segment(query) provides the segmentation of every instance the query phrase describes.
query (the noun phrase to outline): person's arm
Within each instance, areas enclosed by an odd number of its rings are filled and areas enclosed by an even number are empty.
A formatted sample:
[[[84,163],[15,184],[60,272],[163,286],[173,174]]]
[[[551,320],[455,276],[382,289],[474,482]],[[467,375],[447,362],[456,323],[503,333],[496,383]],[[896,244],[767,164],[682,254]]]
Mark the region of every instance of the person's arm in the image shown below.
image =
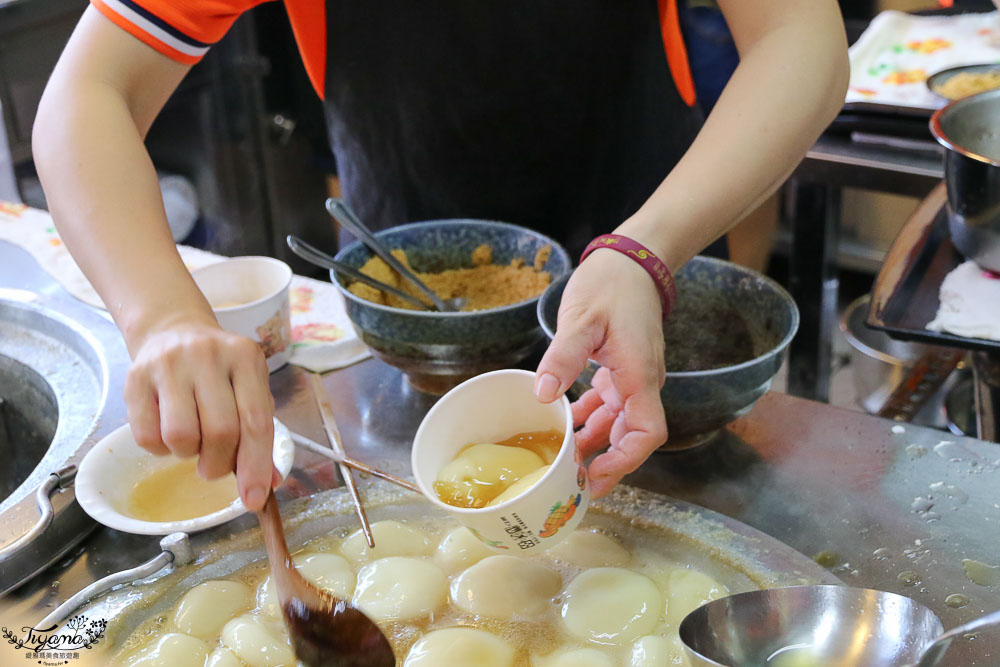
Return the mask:
[[[741,55],[740,64],[691,148],[644,205],[615,231],[645,244],[674,272],[765,200],[787,177],[842,105],[849,75],[845,35],[837,3],[833,0],[719,0]],[[658,392],[664,378],[660,301],[651,279],[641,268],[617,252],[597,249],[576,272],[564,292],[557,334],[539,366],[536,392],[542,401],[553,400],[570,386],[589,357],[603,364],[592,389],[574,405],[574,417],[583,428],[576,438],[585,456],[594,453],[610,441],[610,449],[593,460],[590,469],[595,495],[606,493],[622,476],[636,469],[668,436]]]
[[[268,374],[262,353],[253,341],[223,332],[179,257],[168,227],[156,175],[143,141],[155,117],[190,67],[162,55],[110,22],[92,6],[87,9],[52,74],[40,104],[33,131],[34,157],[51,213],[65,243],[106,304],[124,336],[133,362],[126,381],[125,396],[130,423],[138,443],[155,453],[200,454],[199,471],[209,478],[237,470],[241,497],[251,510],[261,507],[274,474],[271,462],[273,402],[267,387]]]
[[[687,154],[640,210],[622,225],[620,232],[645,241],[671,267],[679,267],[756,208],[785,181],[814,141],[841,109],[849,77],[845,34],[837,3],[830,0],[772,0],[750,3],[739,0],[719,0],[742,60]]]

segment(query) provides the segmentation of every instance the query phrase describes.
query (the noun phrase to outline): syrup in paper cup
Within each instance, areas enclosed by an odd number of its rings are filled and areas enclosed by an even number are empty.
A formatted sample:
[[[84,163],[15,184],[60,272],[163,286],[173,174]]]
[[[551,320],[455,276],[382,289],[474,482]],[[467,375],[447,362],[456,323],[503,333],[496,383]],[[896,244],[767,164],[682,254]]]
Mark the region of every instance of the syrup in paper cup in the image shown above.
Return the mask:
[[[412,450],[412,465],[416,483],[429,501],[453,516],[467,527],[486,545],[499,553],[526,554],[542,551],[559,542],[573,531],[582,519],[590,500],[590,491],[586,470],[577,454],[570,404],[565,396],[550,404],[540,403],[533,394],[535,372],[509,369],[485,373],[464,382],[446,393],[425,416],[416,434]],[[564,434],[560,450],[545,475],[523,493],[503,503],[478,509],[458,507],[442,502],[433,487],[440,471],[468,445],[474,443],[498,443],[516,434],[554,429]]]

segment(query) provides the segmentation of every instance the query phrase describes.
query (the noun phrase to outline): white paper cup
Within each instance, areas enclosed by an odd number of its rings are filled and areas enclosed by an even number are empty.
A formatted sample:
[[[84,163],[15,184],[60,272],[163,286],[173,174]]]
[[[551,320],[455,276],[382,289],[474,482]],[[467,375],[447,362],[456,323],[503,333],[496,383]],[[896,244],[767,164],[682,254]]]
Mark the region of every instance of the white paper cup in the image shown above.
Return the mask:
[[[412,448],[412,466],[416,482],[428,500],[462,522],[487,546],[500,553],[515,554],[537,553],[554,545],[571,533],[582,519],[590,500],[589,481],[576,449],[570,403],[565,397],[551,404],[540,403],[533,394],[535,373],[522,370],[500,370],[480,375],[464,382],[446,393],[427,414],[417,431]],[[547,473],[533,486],[520,495],[496,506],[474,509],[452,506],[440,500],[432,487],[440,470],[454,459],[461,449],[472,443],[497,443],[519,433],[558,429],[565,434],[560,451]]]
[[[274,372],[288,363],[291,355],[291,335],[289,289],[293,273],[290,267],[282,261],[270,257],[249,256],[232,258],[197,269],[192,274],[196,283],[212,307],[219,324],[223,329],[249,338],[258,343],[265,355],[269,371]]]

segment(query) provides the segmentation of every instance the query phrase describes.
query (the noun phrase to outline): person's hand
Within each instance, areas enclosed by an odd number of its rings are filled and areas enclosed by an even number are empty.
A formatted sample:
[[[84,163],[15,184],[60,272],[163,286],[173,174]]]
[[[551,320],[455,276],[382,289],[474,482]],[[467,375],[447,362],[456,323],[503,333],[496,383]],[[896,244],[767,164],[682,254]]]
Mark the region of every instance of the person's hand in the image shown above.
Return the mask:
[[[653,281],[641,267],[617,252],[602,249],[596,251],[576,270],[565,289],[559,309],[557,333],[538,367],[535,392],[540,401],[550,402],[562,395],[576,379],[590,357],[602,366],[593,379],[593,386],[573,406],[574,424],[583,427],[575,436],[582,456],[588,457],[610,443],[610,448],[592,461],[589,471],[594,497],[606,494],[626,474],[635,470],[652,452],[667,440],[667,426],[659,393],[665,378],[661,302]]]
[[[157,455],[172,453],[180,457],[199,456],[198,471],[205,479],[217,478],[235,470],[241,498],[248,509],[254,512],[263,506],[270,486],[281,480],[272,463],[274,403],[268,387],[268,372],[263,354],[255,342],[224,331],[213,321],[189,319],[158,327],[145,334],[133,349],[134,360],[125,382],[125,398],[129,421],[136,440],[143,448]]]

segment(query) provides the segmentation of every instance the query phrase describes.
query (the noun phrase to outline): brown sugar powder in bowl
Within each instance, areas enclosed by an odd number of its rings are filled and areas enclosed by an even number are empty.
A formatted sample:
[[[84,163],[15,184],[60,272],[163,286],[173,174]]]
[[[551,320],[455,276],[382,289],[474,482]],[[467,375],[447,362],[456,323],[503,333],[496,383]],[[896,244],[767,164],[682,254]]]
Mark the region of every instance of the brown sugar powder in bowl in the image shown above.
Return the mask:
[[[991,70],[982,72],[960,72],[934,87],[934,92],[950,100],[956,100],[989,90],[1000,88],[1000,71]]]
[[[439,273],[414,272],[422,281],[443,299],[462,297],[468,300],[464,311],[485,310],[519,302],[539,296],[551,282],[550,273],[541,270],[551,254],[552,248],[547,245],[538,250],[530,267],[523,258],[516,258],[507,266],[492,263],[492,247],[483,243],[470,253],[474,267],[447,270]],[[361,272],[426,301],[422,294],[390,268],[381,258],[373,257],[360,268]],[[352,293],[366,300],[391,307],[412,310],[417,309],[403,300],[356,282],[347,287]],[[396,249],[391,253],[407,267],[412,269],[404,250]]]

